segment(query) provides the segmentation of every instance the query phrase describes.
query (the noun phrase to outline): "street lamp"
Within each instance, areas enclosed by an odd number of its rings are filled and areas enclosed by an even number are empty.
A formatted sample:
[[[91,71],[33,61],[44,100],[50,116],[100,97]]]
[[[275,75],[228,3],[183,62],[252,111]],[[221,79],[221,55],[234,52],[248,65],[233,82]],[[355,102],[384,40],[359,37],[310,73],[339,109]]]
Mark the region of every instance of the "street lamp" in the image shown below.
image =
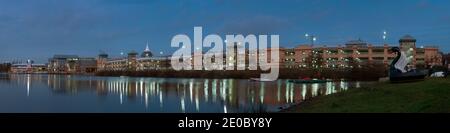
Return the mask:
[[[313,35],[305,34],[305,37],[311,41],[311,47],[315,46],[314,45],[314,42],[318,39]]]
[[[384,43],[385,44],[386,44],[387,34],[387,32],[385,31],[383,31],[383,36],[382,36]]]

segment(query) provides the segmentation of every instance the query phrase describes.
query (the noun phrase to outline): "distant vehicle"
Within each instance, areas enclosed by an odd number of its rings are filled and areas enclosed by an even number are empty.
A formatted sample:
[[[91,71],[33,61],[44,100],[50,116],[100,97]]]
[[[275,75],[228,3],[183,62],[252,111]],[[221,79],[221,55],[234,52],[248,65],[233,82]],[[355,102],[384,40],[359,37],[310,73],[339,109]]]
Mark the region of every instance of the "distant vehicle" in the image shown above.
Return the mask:
[[[430,75],[430,77],[446,77],[446,76],[445,72],[441,71],[439,72],[435,72]]]
[[[442,66],[433,66],[433,67],[429,69],[429,74],[428,72],[429,77],[444,77],[448,76],[448,72],[449,72],[446,67]]]

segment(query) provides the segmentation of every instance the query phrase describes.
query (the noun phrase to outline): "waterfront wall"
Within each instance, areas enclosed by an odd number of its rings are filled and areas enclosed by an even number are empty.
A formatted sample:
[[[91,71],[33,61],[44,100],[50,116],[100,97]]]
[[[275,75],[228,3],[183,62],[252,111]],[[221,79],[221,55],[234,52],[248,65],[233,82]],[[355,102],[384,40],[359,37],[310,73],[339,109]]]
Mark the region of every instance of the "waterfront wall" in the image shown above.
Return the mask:
[[[338,80],[342,79],[353,80],[377,80],[382,77],[387,77],[387,70],[383,64],[378,65],[376,64],[370,64],[372,65],[354,67],[352,68],[330,68],[310,69],[306,68],[302,69],[280,69],[279,78],[282,79],[290,79],[307,78],[305,77],[314,78],[318,78],[333,79]],[[163,70],[156,70],[134,71],[121,70],[109,71],[100,71],[95,74],[98,76],[121,76],[144,77],[164,77],[169,78],[173,77],[182,78],[230,78],[245,79],[259,77],[261,73],[268,73],[263,71],[239,71],[235,70],[231,71],[221,71],[191,70],[177,71],[170,69],[165,69]]]

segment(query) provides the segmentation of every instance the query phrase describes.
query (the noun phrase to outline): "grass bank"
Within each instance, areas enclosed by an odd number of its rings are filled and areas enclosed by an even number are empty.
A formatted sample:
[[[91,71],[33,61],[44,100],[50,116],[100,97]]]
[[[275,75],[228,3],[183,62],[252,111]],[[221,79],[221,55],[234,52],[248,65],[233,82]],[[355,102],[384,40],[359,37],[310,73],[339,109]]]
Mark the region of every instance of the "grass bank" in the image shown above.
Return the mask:
[[[282,111],[280,112],[303,113],[450,113],[450,78],[441,78],[439,79],[427,79],[424,81],[419,82],[395,84],[387,83],[380,83],[373,86],[359,89],[349,89],[348,91],[325,96],[319,97],[313,99],[299,104]]]

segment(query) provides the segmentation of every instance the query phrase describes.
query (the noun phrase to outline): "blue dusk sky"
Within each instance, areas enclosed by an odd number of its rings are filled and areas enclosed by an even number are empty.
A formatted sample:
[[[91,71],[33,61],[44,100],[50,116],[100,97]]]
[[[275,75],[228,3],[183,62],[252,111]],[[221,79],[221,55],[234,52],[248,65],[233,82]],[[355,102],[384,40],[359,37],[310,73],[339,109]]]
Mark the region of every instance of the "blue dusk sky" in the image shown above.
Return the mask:
[[[85,57],[95,57],[101,50],[107,53],[112,57],[119,57],[121,52],[127,53],[132,50],[143,51],[147,40],[152,52],[157,55],[162,51],[166,54],[170,54],[177,49],[170,47],[171,38],[178,34],[186,34],[192,36],[194,26],[203,26],[203,35],[212,34],[218,34],[224,37],[227,34],[276,34],[280,35],[280,46],[285,47],[292,47],[309,42],[304,36],[305,33],[314,34],[317,38],[317,45],[335,46],[359,38],[375,45],[383,44],[382,34],[385,29],[388,35],[387,42],[392,45],[398,45],[398,41],[401,36],[409,34],[416,38],[418,46],[436,45],[445,53],[450,52],[450,0],[283,0],[141,0],[0,0],[0,62],[21,59],[32,59],[40,63],[46,63],[47,59],[55,54],[74,54]]]

